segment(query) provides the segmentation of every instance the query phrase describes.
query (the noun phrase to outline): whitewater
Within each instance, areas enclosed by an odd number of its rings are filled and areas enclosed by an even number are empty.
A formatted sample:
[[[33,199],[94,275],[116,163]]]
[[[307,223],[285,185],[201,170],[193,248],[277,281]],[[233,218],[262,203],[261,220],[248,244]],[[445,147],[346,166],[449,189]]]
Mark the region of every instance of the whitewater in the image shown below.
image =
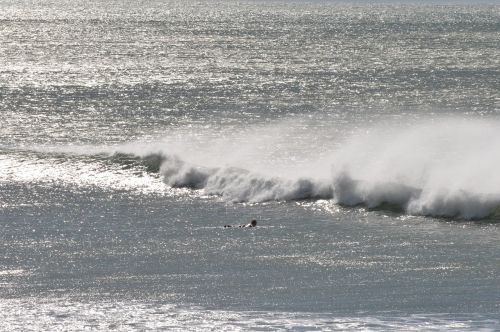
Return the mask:
[[[335,204],[349,206],[364,206],[371,209],[388,209],[405,214],[468,219],[494,218],[500,203],[500,178],[497,171],[499,156],[494,149],[500,142],[498,120],[439,118],[430,123],[421,122],[405,126],[390,124],[367,127],[340,139],[331,134],[333,125],[319,133],[306,128],[298,133],[296,127],[317,128],[312,122],[291,119],[270,125],[232,129],[231,133],[202,132],[187,134],[185,129],[153,142],[132,142],[115,146],[40,147],[33,150],[52,156],[56,153],[73,156],[94,156],[94,161],[107,161],[119,165],[133,164],[142,170],[137,177],[137,171],[124,174],[119,182],[111,180],[114,171],[103,166],[99,167],[76,160],[67,161],[63,173],[53,174],[51,163],[31,165],[34,169],[27,171],[20,161],[5,166],[3,176],[25,181],[24,176],[31,173],[34,181],[60,180],[88,184],[146,190],[159,194],[171,188],[185,188],[199,191],[199,195],[213,195],[234,203],[258,203],[270,201],[328,200]],[[306,149],[304,145],[314,140],[316,145]],[[158,183],[159,177],[166,186]]]

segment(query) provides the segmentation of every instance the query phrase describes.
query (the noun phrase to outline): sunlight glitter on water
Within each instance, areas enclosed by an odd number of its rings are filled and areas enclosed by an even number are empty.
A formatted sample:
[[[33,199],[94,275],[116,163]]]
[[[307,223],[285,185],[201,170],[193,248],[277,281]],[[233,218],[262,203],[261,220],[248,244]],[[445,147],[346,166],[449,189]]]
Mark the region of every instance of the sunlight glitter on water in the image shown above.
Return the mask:
[[[168,304],[110,301],[82,302],[62,298],[45,300],[35,299],[0,300],[2,329],[11,330],[38,331],[36,330],[69,331],[91,330],[152,331],[164,330],[173,331],[246,331],[250,330],[271,331],[410,331],[494,331],[500,327],[499,321],[483,315],[479,315],[419,314],[405,316],[400,314],[394,313],[382,317],[370,316],[349,317],[324,313],[297,313],[277,312],[209,310],[199,307],[181,307]]]

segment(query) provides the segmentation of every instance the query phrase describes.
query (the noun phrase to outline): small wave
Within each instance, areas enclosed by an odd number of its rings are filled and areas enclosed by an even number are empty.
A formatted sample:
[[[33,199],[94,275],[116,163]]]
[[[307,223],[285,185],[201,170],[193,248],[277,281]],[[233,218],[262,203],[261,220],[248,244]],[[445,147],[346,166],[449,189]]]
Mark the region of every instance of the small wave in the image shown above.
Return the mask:
[[[122,168],[133,168],[138,166],[142,166],[146,171],[151,173],[155,173],[159,172],[161,166],[165,159],[163,155],[155,153],[140,157],[133,154],[123,153],[116,152],[112,154],[109,160],[120,165],[125,166]],[[103,154],[103,156],[109,156],[104,154]]]
[[[19,276],[26,275],[27,273],[27,271],[22,269],[9,269],[7,270],[0,270],[0,277],[5,276],[11,277],[15,276]]]
[[[153,157],[145,160],[136,156],[106,156],[102,154],[98,154],[91,158],[84,156],[70,156],[62,154],[44,154],[24,152],[0,155],[0,183],[35,183],[45,185],[64,185],[120,191],[129,191],[144,194],[160,194],[165,193],[167,187],[158,175],[149,173],[140,165],[146,165],[150,162],[154,165]]]

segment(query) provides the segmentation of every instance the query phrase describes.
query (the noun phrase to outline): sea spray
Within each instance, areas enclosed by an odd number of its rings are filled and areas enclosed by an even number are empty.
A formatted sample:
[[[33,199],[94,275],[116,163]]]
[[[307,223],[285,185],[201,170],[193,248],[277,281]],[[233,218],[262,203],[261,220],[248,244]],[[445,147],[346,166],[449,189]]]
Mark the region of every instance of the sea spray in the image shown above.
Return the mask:
[[[333,176],[335,201],[348,205],[363,204],[369,207],[376,207],[384,203],[395,204],[408,213],[426,215],[469,218],[480,218],[488,216],[500,203],[500,173],[497,166],[500,162],[500,124],[495,121],[489,122],[478,120],[462,120],[445,118],[433,123],[421,123],[410,127],[402,128],[383,126],[371,128],[367,133],[346,141],[342,148],[334,152]]]
[[[269,125],[243,128],[217,138],[217,130],[193,134],[183,131],[183,135],[172,134],[155,142],[134,142],[112,147],[79,147],[57,148],[53,152],[93,155],[102,160],[102,153],[107,153],[110,161],[128,166],[141,164],[148,172],[159,173],[168,186],[202,190],[207,195],[216,195],[233,202],[256,202],[314,199],[330,199],[335,203],[348,206],[362,205],[371,208],[388,208],[410,214],[453,217],[469,219],[482,218],[492,214],[500,204],[500,173],[497,168],[500,163],[500,123],[494,119],[489,120],[442,118],[430,122],[377,125],[365,127],[339,139],[338,132],[349,130],[331,125],[305,124],[302,119],[295,122],[291,119]],[[298,139],[291,139],[293,131]],[[331,130],[335,135],[327,135]]]
[[[205,193],[211,195],[218,195],[230,201],[237,202],[262,202],[274,200],[279,201],[319,198],[332,198],[331,186],[326,182],[317,182],[310,179],[300,178],[295,180],[291,180],[254,173],[244,169],[233,167],[211,168],[201,167],[189,164],[181,160],[176,156],[166,156],[160,169],[166,183],[173,187],[187,187],[193,189],[204,189]]]
[[[411,214],[467,218],[483,218],[492,213],[500,203],[500,174],[493,165],[497,165],[500,160],[500,155],[495,149],[500,143],[499,124],[479,120],[463,120],[446,118],[432,123],[421,123],[411,126],[374,126],[355,133],[341,142],[331,142],[334,147],[322,160],[307,160],[314,172],[302,169],[295,174],[289,172],[294,169],[275,162],[273,170],[268,173],[261,168],[257,171],[244,167],[253,165],[245,161],[239,162],[230,154],[220,154],[220,140],[218,149],[221,167],[206,167],[185,162],[183,156],[169,157],[162,166],[161,171],[166,183],[173,186],[183,186],[204,190],[206,194],[219,195],[225,199],[236,202],[260,202],[272,200],[333,199],[336,203],[344,205],[363,205],[369,208],[390,207]],[[324,142],[325,146],[311,146],[307,152],[308,157],[315,149],[324,151],[328,142]],[[254,149],[252,157],[269,161],[269,155],[261,154],[256,157]],[[330,169],[329,175],[315,171],[321,169]],[[283,176],[274,175],[282,166]],[[268,133],[269,143],[272,144],[272,134]],[[223,161],[231,159],[231,165]],[[291,142],[290,148],[297,149]],[[211,153],[209,148],[204,154]],[[189,156],[197,152],[190,151]],[[282,150],[288,147],[281,145]]]

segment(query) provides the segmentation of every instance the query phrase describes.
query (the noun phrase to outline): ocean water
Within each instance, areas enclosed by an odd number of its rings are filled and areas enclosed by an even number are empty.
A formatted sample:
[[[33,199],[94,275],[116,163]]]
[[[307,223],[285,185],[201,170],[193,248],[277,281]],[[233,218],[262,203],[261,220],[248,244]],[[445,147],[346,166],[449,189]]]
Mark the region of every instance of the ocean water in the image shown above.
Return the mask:
[[[64,0],[36,1],[0,1],[0,330],[134,330],[225,331],[410,330],[491,331],[500,329],[500,5],[494,4],[397,3],[308,1],[90,1],[76,3]],[[253,218],[259,222],[256,228],[223,228],[246,223]]]

